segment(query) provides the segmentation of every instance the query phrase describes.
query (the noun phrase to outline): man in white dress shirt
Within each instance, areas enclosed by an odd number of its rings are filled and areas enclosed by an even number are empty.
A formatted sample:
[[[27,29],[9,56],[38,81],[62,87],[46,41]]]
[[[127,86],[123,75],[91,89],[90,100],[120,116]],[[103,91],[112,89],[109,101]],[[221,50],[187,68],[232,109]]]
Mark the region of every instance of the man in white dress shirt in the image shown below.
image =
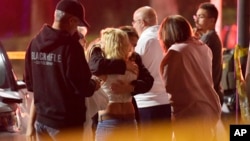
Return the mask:
[[[146,141],[147,140],[167,138],[171,137],[171,128],[170,124],[171,118],[171,108],[169,98],[160,75],[159,71],[161,60],[162,62],[163,54],[158,37],[158,29],[159,27],[157,19],[157,15],[154,9],[148,6],[144,6],[136,10],[133,15],[133,20],[132,25],[136,30],[139,36],[139,39],[135,48],[135,52],[136,52],[141,56],[143,64],[144,64],[154,78],[154,82],[153,86],[150,91],[146,93],[138,94],[134,96],[136,100],[138,106],[140,118],[140,127],[142,140]],[[153,127],[157,127],[157,129],[152,129]],[[160,129],[159,126],[154,125],[160,125]]]

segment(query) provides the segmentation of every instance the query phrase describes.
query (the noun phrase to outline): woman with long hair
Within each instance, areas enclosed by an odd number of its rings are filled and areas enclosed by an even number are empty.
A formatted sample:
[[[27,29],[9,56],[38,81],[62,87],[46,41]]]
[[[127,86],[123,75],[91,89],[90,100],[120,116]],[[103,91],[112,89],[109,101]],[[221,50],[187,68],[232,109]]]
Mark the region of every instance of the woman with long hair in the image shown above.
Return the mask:
[[[210,141],[215,138],[215,124],[220,120],[221,108],[219,98],[213,87],[212,70],[212,52],[206,44],[193,37],[193,32],[189,22],[183,17],[179,15],[173,15],[167,17],[162,21],[159,32],[159,37],[163,51],[167,53],[161,63],[160,72],[165,83],[166,91],[171,94],[172,105],[173,109],[173,127],[176,141],[198,141],[203,140]]]
[[[99,117],[99,121],[97,126],[96,135],[96,141],[116,140],[125,140],[128,133],[132,140],[137,138],[137,126],[135,118],[135,112],[134,107],[132,103],[132,96],[130,92],[121,93],[112,91],[112,83],[119,81],[122,81],[126,85],[130,85],[131,81],[136,80],[138,75],[130,71],[126,71],[124,75],[116,74],[103,75],[99,77],[102,82],[101,88],[108,96],[109,102],[105,110],[100,110],[98,113]],[[117,28],[106,28],[101,31],[101,35],[100,42],[106,59],[122,59],[129,62],[129,55],[132,50],[132,47],[129,41],[127,34],[123,31]],[[131,85],[131,92],[133,91],[133,87]]]

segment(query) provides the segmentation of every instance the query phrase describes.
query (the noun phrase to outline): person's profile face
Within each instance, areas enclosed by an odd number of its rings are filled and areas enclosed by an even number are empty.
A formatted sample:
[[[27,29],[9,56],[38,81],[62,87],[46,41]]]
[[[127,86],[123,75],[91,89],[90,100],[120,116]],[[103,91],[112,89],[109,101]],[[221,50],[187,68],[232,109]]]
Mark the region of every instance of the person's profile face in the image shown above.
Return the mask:
[[[205,9],[201,9],[201,8],[197,10],[196,15],[193,16],[195,24],[197,29],[205,30],[207,29],[211,19],[208,14],[208,13]]]
[[[138,37],[134,36],[130,37],[129,38],[130,42],[133,48],[136,47],[138,39]]]
[[[68,27],[70,30],[71,35],[73,35],[77,30],[77,26],[78,28],[79,22],[80,22],[78,18],[74,16],[70,16],[68,19]]]
[[[141,27],[143,23],[143,21],[140,16],[139,13],[135,13],[133,17],[132,25],[133,27],[140,36],[141,31]]]
[[[77,26],[77,30],[79,35],[79,40],[80,44],[84,47],[88,47],[86,45],[87,41],[85,37],[86,37],[87,31],[87,27],[83,26]]]

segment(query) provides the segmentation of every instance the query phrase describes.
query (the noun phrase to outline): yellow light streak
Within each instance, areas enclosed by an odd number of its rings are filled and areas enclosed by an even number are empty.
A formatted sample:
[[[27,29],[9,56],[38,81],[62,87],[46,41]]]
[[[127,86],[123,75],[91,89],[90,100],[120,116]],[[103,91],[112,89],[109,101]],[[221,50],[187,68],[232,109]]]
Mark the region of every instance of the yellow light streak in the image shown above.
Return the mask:
[[[7,54],[9,58],[9,59],[14,60],[23,60],[25,57],[25,51],[8,51]]]

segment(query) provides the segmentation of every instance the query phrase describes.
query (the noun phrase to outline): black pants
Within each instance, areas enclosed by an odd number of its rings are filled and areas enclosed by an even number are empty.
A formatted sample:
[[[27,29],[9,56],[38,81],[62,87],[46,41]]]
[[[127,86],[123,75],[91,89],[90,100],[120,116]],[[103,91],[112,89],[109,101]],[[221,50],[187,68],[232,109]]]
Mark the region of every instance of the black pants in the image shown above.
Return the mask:
[[[139,123],[140,136],[141,140],[146,141],[150,141],[154,140],[161,141],[171,141],[172,136],[171,117],[171,105],[169,104],[165,104],[167,105],[162,105],[144,108],[139,108],[140,124]]]

